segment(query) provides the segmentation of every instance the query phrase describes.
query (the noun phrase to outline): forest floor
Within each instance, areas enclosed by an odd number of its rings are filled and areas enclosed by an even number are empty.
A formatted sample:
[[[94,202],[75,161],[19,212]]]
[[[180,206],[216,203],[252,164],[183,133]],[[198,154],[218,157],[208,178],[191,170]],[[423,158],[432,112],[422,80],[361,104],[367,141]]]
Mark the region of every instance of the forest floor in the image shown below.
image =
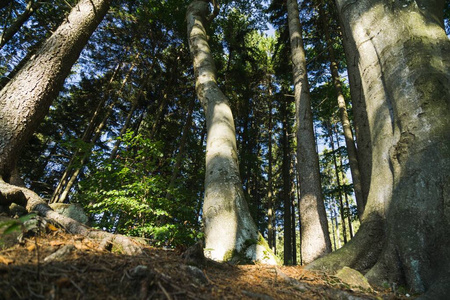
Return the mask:
[[[308,271],[299,266],[291,267],[256,265],[233,265],[208,262],[200,268],[189,266],[176,250],[166,250],[149,246],[145,248],[144,255],[131,256],[100,250],[99,243],[79,236],[69,235],[59,230],[25,238],[21,242],[0,251],[0,299],[179,299],[367,299],[413,299],[389,291],[352,289],[335,277],[320,273]],[[57,253],[66,252],[58,258],[53,257]]]

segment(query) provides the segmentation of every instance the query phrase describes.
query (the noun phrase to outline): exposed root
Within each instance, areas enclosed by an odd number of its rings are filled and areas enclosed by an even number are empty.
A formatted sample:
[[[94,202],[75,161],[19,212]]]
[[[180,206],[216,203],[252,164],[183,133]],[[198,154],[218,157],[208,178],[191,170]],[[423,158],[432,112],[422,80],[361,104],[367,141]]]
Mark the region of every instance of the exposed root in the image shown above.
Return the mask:
[[[37,212],[42,216],[52,220],[60,224],[68,233],[75,234],[98,240],[109,240],[115,249],[116,250],[129,255],[138,255],[142,254],[142,246],[132,238],[124,236],[93,229],[71,218],[61,215],[48,206],[48,204],[34,192],[28,189],[11,185],[0,180],[0,203],[12,203],[12,202],[26,206],[27,212]]]
[[[321,258],[318,259],[306,266],[306,269],[313,270],[322,270],[327,272],[334,273],[346,266],[357,270],[364,274],[370,270],[376,263],[383,248],[385,235],[383,223],[381,219],[371,219],[373,220],[362,224],[360,229],[353,239],[342,248]]]

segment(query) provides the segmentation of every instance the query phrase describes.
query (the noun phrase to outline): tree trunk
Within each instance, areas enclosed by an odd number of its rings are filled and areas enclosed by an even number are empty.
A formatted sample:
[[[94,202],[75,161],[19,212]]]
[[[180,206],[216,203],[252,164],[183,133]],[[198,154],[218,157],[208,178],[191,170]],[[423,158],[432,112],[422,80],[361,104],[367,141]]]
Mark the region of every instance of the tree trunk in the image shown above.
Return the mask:
[[[285,100],[281,105],[282,129],[281,141],[282,153],[282,178],[283,184],[282,195],[284,211],[283,218],[284,224],[283,228],[284,238],[284,250],[283,255],[284,261],[284,265],[292,265],[293,261],[292,250],[292,228],[291,205],[292,201],[291,196],[291,182],[290,169],[291,165],[290,160],[289,134],[288,123],[289,116],[288,115],[288,104]]]
[[[360,172],[360,179],[362,198],[364,201],[364,209],[366,204],[370,186],[372,163],[372,149],[368,119],[364,95],[362,88],[361,76],[358,69],[359,63],[359,56],[353,39],[343,31],[343,44],[345,50],[350,91],[352,102],[353,121],[355,132],[357,148],[358,165],[358,169]],[[358,210],[358,214],[362,216],[362,215]]]
[[[0,49],[19,31],[21,27],[30,17],[35,11],[35,10],[40,4],[41,3],[34,1],[36,0],[30,0],[27,5],[24,12],[20,15],[17,18],[8,28],[4,30],[2,34],[0,36]]]
[[[366,102],[371,137],[373,162],[370,191],[360,230],[352,241],[339,251],[314,265],[334,268],[349,264],[358,265],[361,261],[360,254],[374,251],[366,246],[380,244],[380,251],[365,261],[366,275],[371,282],[379,284],[383,282],[406,284],[414,292],[427,292],[425,299],[445,299],[450,293],[450,216],[450,118],[450,42],[444,31],[442,14],[445,1],[399,1],[386,3],[380,0],[345,1],[337,0],[338,8],[345,27],[356,43],[360,59],[360,70]],[[368,228],[377,231],[375,235],[369,235]],[[365,239],[369,245],[360,244],[360,239]]]
[[[18,158],[20,151],[33,133],[46,114],[52,101],[56,97],[72,67],[89,38],[108,10],[110,0],[80,0],[78,4],[74,7],[66,19],[36,53],[21,69],[16,75],[0,92],[0,175],[7,183]]]
[[[203,209],[203,216],[205,232],[205,240],[207,255],[211,258],[218,261],[242,259],[247,260],[257,260],[275,264],[275,258],[270,252],[269,248],[262,245],[266,243],[258,233],[256,225],[250,215],[242,187],[237,158],[236,139],[234,122],[228,100],[218,87],[216,80],[216,71],[204,25],[213,15],[209,16],[209,1],[194,0],[188,7],[186,16],[188,27],[188,37],[190,50],[193,60],[197,95],[204,109],[207,125],[205,194]]]
[[[166,196],[167,199],[171,199],[172,195],[171,193],[174,186],[179,173],[185,152],[187,137],[191,128],[192,124],[192,116],[194,108],[195,102],[195,97],[190,102],[188,110],[187,118],[182,130],[180,143],[178,152],[176,156],[175,163],[171,177],[169,182],[168,189]]]
[[[335,89],[337,95],[337,99],[341,122],[345,139],[349,161],[355,195],[359,216],[361,217],[364,211],[366,200],[363,195],[361,184],[361,176],[360,174],[357,153],[350,122],[347,111],[346,103],[343,92],[336,57],[328,28],[327,13],[322,9],[321,9],[324,19],[324,30],[328,51],[330,63],[330,68]]]
[[[103,109],[103,105],[107,100],[109,96],[109,89],[108,89],[102,101],[100,101],[96,111],[95,111],[87,128],[83,135],[82,140],[91,146],[87,149],[77,149],[73,155],[51,199],[50,203],[64,203],[73,185],[74,185],[79,174],[86,163],[91,153],[92,148],[101,135],[103,129],[106,125],[109,118],[112,113],[114,108],[119,101],[122,92],[131,74],[135,67],[137,62],[135,61],[130,67],[117,92],[117,97],[109,105],[106,110],[105,114],[98,125],[96,119]],[[110,86],[114,78],[114,73],[109,83]],[[136,56],[136,60],[139,58],[139,52]],[[77,162],[76,167],[72,166]],[[93,133],[95,135],[91,137]]]
[[[344,191],[345,204],[347,212],[347,217],[348,225],[349,229],[350,239],[352,239],[354,235],[353,230],[349,203],[348,194]],[[340,172],[342,176],[342,181],[344,185],[345,182],[345,175],[343,172],[343,161],[341,153],[339,156],[339,164],[341,172]],[[338,149],[340,148],[339,137],[337,129],[335,127],[334,134],[336,138],[337,147]]]
[[[298,5],[296,0],[287,0],[290,39],[292,55],[294,86],[295,92],[297,127],[297,150],[298,162],[297,166],[300,180],[300,217],[302,224],[302,234],[301,238],[302,242],[302,259],[304,263],[308,263],[327,253],[331,252],[331,246],[326,215],[321,188],[318,157],[316,150],[316,144],[313,129],[312,116],[308,83],[307,78],[305,52],[304,52],[300,20],[299,17]]]
[[[345,245],[347,242],[347,233],[345,220],[344,209],[342,190],[342,188],[338,166],[337,161],[336,154],[336,150],[334,145],[334,141],[332,129],[332,125],[331,124],[327,124],[327,130],[328,136],[330,139],[330,143],[332,150],[333,162],[336,176],[336,180],[338,191],[339,209],[341,217],[342,223],[343,239]]]
[[[275,242],[274,225],[273,227],[274,219],[274,215],[273,192],[273,165],[272,142],[272,99],[269,99],[269,109],[268,132],[268,175],[267,173],[268,179],[267,196],[268,200],[267,207],[268,205],[268,210],[267,214],[268,218],[268,243],[271,250],[275,252]],[[272,91],[270,87],[269,95],[272,96]]]

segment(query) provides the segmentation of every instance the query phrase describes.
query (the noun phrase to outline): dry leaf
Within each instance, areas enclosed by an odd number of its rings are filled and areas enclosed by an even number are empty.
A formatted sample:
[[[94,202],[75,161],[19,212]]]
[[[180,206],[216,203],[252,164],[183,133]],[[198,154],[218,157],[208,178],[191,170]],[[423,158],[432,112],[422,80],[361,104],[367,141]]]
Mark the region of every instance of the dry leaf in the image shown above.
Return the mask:
[[[31,245],[27,247],[27,250],[30,252],[35,250],[36,248],[35,244],[31,244]]]
[[[47,227],[49,229],[52,231],[58,231],[59,229],[53,225],[52,224],[48,224]]]
[[[0,255],[0,263],[3,264],[4,264],[8,265],[13,263],[15,261],[6,258]]]
[[[50,241],[50,246],[54,246],[52,247],[56,246],[60,246],[64,244],[64,242],[60,241]]]

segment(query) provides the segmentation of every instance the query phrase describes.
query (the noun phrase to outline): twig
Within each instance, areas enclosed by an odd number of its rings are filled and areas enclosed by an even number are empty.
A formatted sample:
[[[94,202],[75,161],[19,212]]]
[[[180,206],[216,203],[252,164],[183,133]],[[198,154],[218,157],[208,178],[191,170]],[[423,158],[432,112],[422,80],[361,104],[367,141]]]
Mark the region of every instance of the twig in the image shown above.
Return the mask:
[[[35,236],[35,240],[34,238],[35,243],[35,247],[37,260],[37,280],[40,281],[40,257],[38,241],[38,236],[40,233],[41,220],[38,217],[37,219],[37,233]]]
[[[168,300],[173,300],[172,298],[165,288],[164,288],[160,282],[159,280],[157,283],[160,288],[165,295]]]
[[[84,291],[71,279],[69,279],[73,286],[74,286],[79,290],[82,295],[84,295]]]
[[[35,293],[30,287],[29,283],[27,284],[28,288],[28,289],[31,295],[35,297],[45,299],[45,296],[44,296],[40,294]],[[42,291],[42,285],[41,287],[41,293]]]
[[[21,298],[22,300],[22,295],[18,292],[14,286],[11,286],[14,291],[20,300]]]

